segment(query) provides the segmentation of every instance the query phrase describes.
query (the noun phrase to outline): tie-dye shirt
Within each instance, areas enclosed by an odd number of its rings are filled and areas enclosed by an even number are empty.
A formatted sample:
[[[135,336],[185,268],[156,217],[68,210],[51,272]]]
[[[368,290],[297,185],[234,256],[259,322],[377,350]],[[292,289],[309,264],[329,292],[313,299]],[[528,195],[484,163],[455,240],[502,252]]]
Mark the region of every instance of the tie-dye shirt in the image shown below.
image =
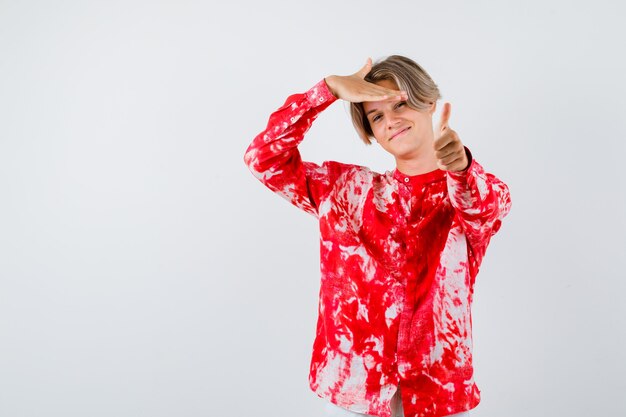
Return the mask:
[[[337,99],[322,80],[305,93],[292,95],[270,118],[266,129],[254,138],[244,157],[247,166],[263,184],[295,205],[319,219],[321,276],[317,327],[310,365],[309,386],[317,395],[354,412],[389,417],[391,399],[397,387],[401,387],[405,417],[449,415],[474,408],[480,402],[480,392],[473,379],[471,306],[475,279],[490,239],[498,230],[511,205],[507,186],[493,175],[485,172],[468,151],[471,162],[465,171],[455,173],[438,170],[409,177],[396,170],[380,174],[362,166],[329,161],[320,165],[302,160],[297,147],[319,113]]]

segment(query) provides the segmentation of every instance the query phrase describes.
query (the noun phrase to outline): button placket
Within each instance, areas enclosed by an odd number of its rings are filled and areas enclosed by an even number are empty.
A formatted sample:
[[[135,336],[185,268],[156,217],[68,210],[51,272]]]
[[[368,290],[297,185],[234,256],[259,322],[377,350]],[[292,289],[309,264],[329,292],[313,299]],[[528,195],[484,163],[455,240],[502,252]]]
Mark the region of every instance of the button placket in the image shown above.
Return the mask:
[[[411,209],[410,202],[411,194],[412,194],[410,185],[405,180],[405,186],[401,186],[399,192],[400,199],[400,203],[404,216],[403,222],[406,226]]]

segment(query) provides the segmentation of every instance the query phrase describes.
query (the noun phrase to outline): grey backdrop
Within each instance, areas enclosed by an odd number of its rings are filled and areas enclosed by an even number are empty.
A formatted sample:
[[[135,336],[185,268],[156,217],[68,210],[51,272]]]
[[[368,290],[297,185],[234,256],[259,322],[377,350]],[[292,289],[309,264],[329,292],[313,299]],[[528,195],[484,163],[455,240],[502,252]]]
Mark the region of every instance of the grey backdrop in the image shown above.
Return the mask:
[[[325,75],[354,73],[370,55],[374,60],[396,52],[412,57],[428,70],[452,105],[450,124],[484,167],[509,183],[514,207],[489,249],[477,281],[474,309],[476,379],[483,399],[472,416],[626,416],[625,232],[626,74],[624,4],[617,1],[396,1],[239,2],[185,1],[0,1],[0,417],[78,416],[321,416],[323,402],[308,389],[308,369],[315,328],[319,275],[316,221],[257,183],[242,162],[245,148],[289,94],[305,91]],[[376,146],[362,146],[351,126],[345,103],[337,102],[321,115],[300,149],[306,159],[318,162],[329,159],[366,165],[380,171],[393,168],[393,160]]]

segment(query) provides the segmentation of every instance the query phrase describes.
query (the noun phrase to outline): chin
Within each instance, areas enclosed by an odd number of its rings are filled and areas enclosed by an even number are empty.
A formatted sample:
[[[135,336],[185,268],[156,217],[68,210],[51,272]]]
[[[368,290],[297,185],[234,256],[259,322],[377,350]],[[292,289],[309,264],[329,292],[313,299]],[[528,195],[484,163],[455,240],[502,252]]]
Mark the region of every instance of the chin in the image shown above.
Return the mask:
[[[403,146],[396,146],[398,147],[390,146],[388,152],[395,156],[395,157],[399,157],[405,159],[418,156],[419,154],[419,146],[412,144],[397,144]]]

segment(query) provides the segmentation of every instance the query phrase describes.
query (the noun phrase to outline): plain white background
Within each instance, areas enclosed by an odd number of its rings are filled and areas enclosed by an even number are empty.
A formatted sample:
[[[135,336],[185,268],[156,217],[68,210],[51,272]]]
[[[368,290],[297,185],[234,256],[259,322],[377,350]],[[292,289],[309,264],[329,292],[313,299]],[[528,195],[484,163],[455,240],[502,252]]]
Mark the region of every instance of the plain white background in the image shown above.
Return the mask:
[[[323,401],[308,389],[308,368],[315,327],[319,284],[318,237],[315,219],[293,207],[257,182],[242,163],[244,150],[288,95],[305,91],[328,74],[353,74],[370,55],[375,60],[394,53],[410,56],[426,68],[452,106],[450,124],[484,167],[510,184],[514,208],[490,246],[477,281],[474,306],[475,376],[484,397],[472,416],[625,416],[626,367],[625,176],[626,106],[624,5],[617,1],[345,1],[292,2],[132,1],[0,1],[0,415],[4,417],[95,416],[321,416]],[[320,115],[301,148],[305,160],[335,160],[366,165],[380,171],[394,168],[392,159],[376,146],[364,147],[351,127],[345,103],[337,102]]]

